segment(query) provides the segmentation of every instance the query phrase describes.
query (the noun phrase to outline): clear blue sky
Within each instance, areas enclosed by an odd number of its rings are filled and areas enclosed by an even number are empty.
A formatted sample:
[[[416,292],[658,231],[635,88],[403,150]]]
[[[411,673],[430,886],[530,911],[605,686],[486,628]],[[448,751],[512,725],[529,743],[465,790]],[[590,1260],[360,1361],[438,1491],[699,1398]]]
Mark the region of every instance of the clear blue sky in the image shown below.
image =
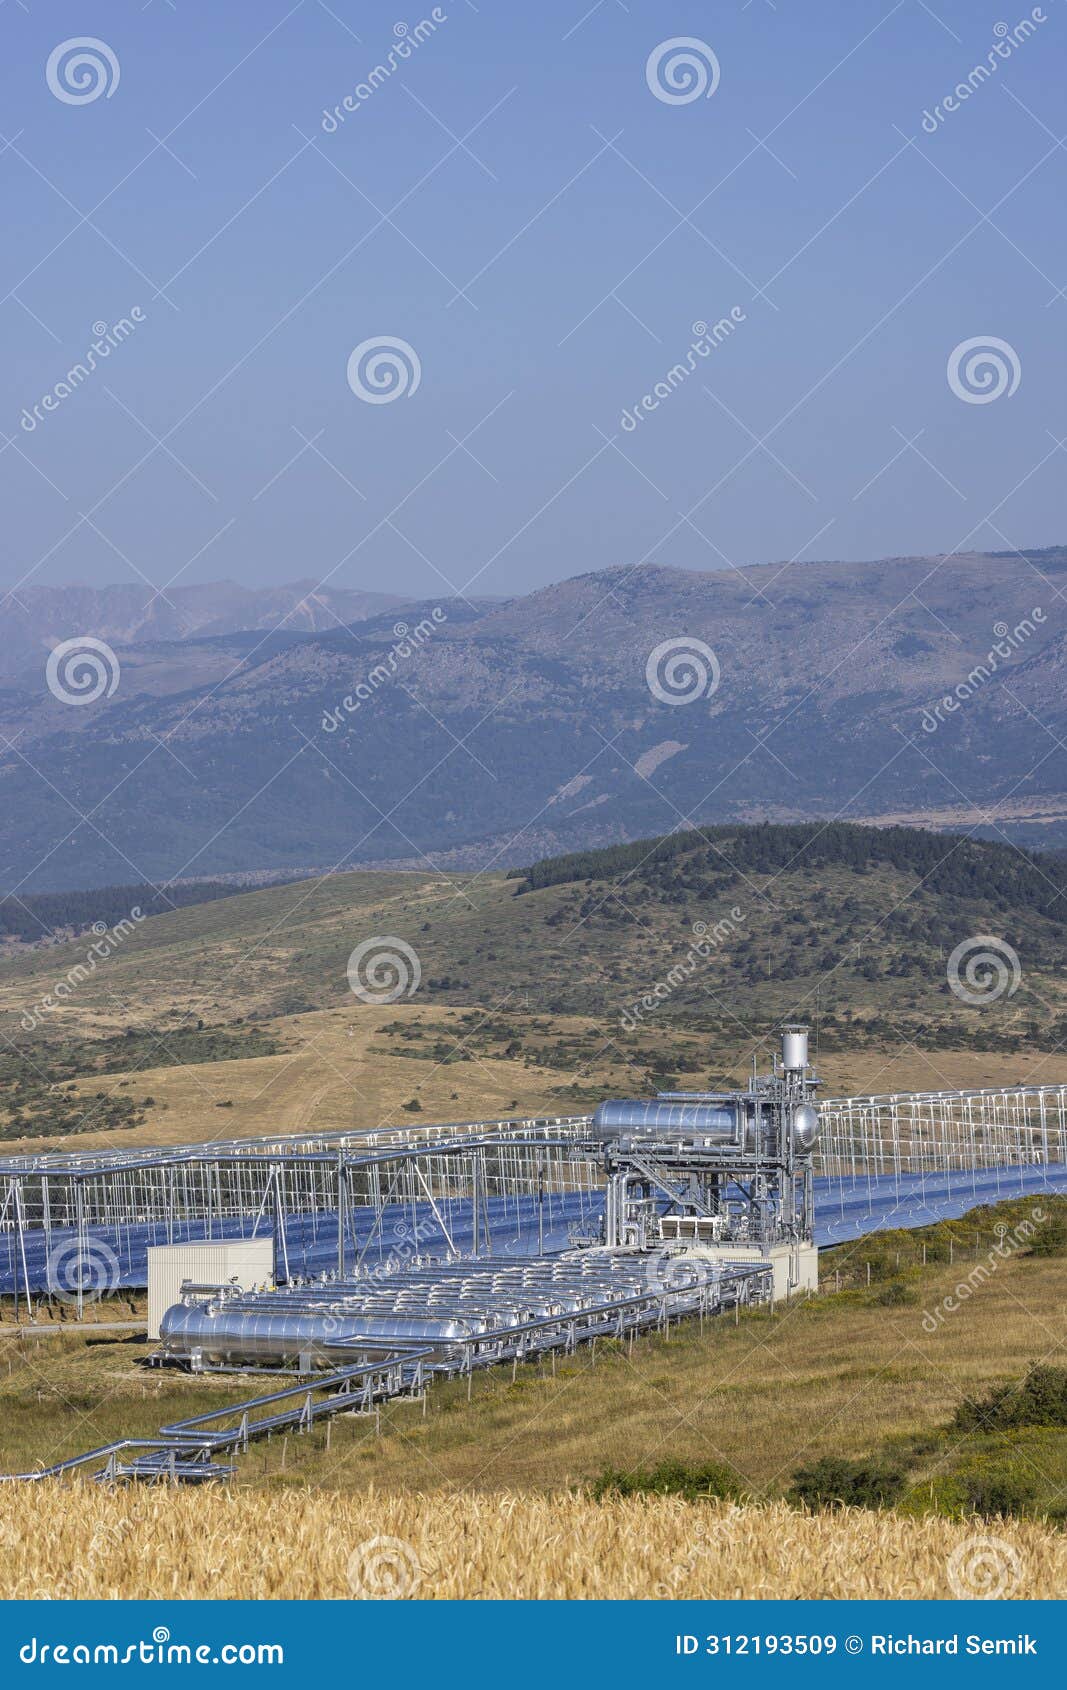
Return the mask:
[[[446,1],[443,19],[332,133],[321,122],[432,8],[288,0],[114,0],[109,6],[9,0],[2,12],[4,256],[0,340],[4,375],[2,583],[236,578],[257,585],[304,577],[419,594],[520,592],[589,569],[648,560],[695,570],[791,558],[845,558],[1063,542],[1063,346],[1067,316],[1066,151],[1062,148],[1063,0],[1044,0],[1045,21],[940,121],[929,114],[1029,9],[955,0],[726,0],[714,6],[634,0]],[[384,405],[361,402],[345,379],[352,349],[379,335],[406,340],[422,367],[417,392]],[[976,405],[952,393],[945,362],[960,342],[990,335],[1009,343],[1021,373],[1016,392]],[[650,53],[674,36],[706,42],[720,67],[714,95],[672,105],[653,95],[645,75]],[[81,35],[104,39],[120,67],[113,94],[77,104],[58,99],[45,78],[52,48]],[[31,431],[20,421],[88,350],[95,322],[114,323],[138,306],[146,320]],[[687,355],[695,323],[729,315],[743,313],[730,336],[631,432],[620,417]]]

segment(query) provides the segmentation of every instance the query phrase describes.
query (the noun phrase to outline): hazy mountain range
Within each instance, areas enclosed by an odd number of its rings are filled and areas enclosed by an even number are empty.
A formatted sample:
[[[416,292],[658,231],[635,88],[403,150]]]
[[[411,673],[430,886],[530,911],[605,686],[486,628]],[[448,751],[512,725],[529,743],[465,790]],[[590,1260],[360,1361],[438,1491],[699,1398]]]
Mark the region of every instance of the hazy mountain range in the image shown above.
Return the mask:
[[[397,595],[321,587],[309,580],[274,588],[252,589],[230,582],[168,588],[159,594],[147,585],[134,584],[93,587],[20,586],[0,592],[0,677],[9,677],[43,662],[56,643],[87,632],[116,646],[155,641],[181,641],[248,630],[284,627],[297,632],[317,632],[364,620],[402,603]]]
[[[1067,699],[1064,692],[1067,547],[1040,552],[777,566],[705,574],[647,566],[588,573],[511,601],[409,604],[388,596],[294,587],[257,592],[227,584],[168,594],[177,610],[133,588],[22,590],[21,635],[2,623],[7,671],[0,688],[0,888],[60,889],[150,879],[408,862],[446,867],[521,864],[555,851],[660,833],[695,821],[898,818],[967,829],[1031,844],[1067,847]],[[90,704],[67,704],[45,685],[49,645],[85,633],[113,645],[122,673]],[[674,644],[694,651],[697,667],[669,667]]]

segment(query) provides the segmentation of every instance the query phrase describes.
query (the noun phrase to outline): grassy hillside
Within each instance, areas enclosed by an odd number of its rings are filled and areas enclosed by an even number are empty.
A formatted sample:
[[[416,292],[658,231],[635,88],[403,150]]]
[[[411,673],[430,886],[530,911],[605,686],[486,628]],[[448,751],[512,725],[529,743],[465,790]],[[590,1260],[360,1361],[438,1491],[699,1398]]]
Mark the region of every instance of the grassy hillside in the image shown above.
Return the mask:
[[[1067,866],[1011,848],[911,830],[809,825],[800,827],[718,828],[534,865],[523,877],[361,872],[251,892],[142,921],[50,1011],[40,1003],[86,955],[86,938],[0,962],[0,1094],[7,1138],[60,1138],[75,1129],[170,1139],[288,1128],[583,1107],[606,1091],[735,1079],[767,1054],[776,1022],[789,1015],[814,1023],[821,1068],[831,1090],[879,1090],[1064,1078],[1067,1008],[1062,971],[1067,903]],[[419,988],[393,1005],[367,1005],[351,993],[345,971],[353,947],[373,937],[399,938],[418,955]],[[1001,994],[968,1004],[949,989],[949,957],[983,934],[1019,963]]]
[[[91,927],[98,933],[125,920],[138,920],[167,911],[239,894],[245,888],[238,884],[213,881],[195,881],[172,885],[165,889],[142,883],[110,886],[93,890],[18,895],[11,893],[0,895],[0,941],[34,945],[73,937]]]

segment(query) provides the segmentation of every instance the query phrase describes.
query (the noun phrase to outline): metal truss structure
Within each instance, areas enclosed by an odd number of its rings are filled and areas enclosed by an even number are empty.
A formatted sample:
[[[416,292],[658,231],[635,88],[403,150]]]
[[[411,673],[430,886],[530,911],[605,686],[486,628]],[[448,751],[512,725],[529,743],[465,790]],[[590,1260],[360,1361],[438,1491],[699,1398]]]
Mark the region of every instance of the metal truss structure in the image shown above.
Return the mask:
[[[0,1162],[0,1292],[21,1296],[52,1293],[78,1305],[109,1290],[146,1284],[147,1251],[153,1244],[273,1236],[276,1278],[285,1281],[416,1258],[421,1253],[525,1253],[566,1244],[571,1227],[594,1217],[603,1178],[598,1160],[581,1142],[590,1133],[588,1116],[437,1125],[417,1131],[250,1139],[124,1152],[49,1154]]]
[[[622,1341],[650,1331],[670,1336],[671,1321],[712,1316],[767,1300],[770,1273],[759,1263],[729,1270],[649,1273],[646,1263],[614,1261],[606,1252],[588,1252],[578,1267],[576,1258],[556,1258],[503,1270],[514,1283],[504,1291],[487,1270],[472,1276],[481,1283],[468,1289],[464,1318],[440,1321],[434,1342],[396,1337],[377,1346],[363,1336],[346,1345],[330,1312],[344,1286],[289,1294],[317,1326],[318,1335],[298,1383],[161,1427],[154,1438],[124,1438],[49,1466],[0,1477],[0,1481],[22,1482],[82,1475],[110,1483],[121,1480],[188,1483],[229,1476],[235,1469],[224,1460],[247,1451],[252,1441],[287,1432],[304,1433],[338,1414],[378,1417],[382,1404],[397,1398],[423,1397],[435,1379],[466,1376],[469,1385],[474,1371],[511,1361],[513,1372],[524,1362],[549,1363],[554,1376],[557,1356],[568,1357],[586,1343],[595,1351],[598,1339]],[[527,1293],[536,1284],[542,1313],[526,1319],[511,1300],[520,1278]],[[352,1364],[313,1374],[314,1360],[347,1350]],[[377,1284],[366,1281],[346,1288],[358,1299],[381,1294]],[[171,1312],[196,1318],[198,1297],[191,1291],[186,1307]],[[263,1369],[229,1363],[227,1372],[257,1372]],[[456,1286],[449,1294],[450,1303],[463,1295]]]
[[[155,1439],[125,1438],[21,1479],[89,1472],[102,1479],[197,1481],[233,1472],[226,1460],[276,1431],[306,1431],[337,1413],[371,1414],[395,1396],[421,1396],[435,1377],[470,1376],[476,1368],[572,1353],[578,1345],[670,1328],[671,1319],[709,1316],[815,1285],[815,1245],[962,1209],[1003,1189],[1067,1186],[1067,1086],[1017,1087],[814,1101],[805,1028],[787,1027],[778,1064],[743,1093],[663,1094],[655,1101],[607,1101],[591,1116],[448,1124],[411,1132],[300,1136],[130,1151],[14,1158],[0,1166],[0,1267],[16,1297],[51,1292],[78,1304],[122,1284],[144,1285],[151,1243],[271,1235],[277,1286],[251,1290],[187,1281],[161,1323],[157,1364],[231,1372],[297,1372],[299,1383],[161,1428]]]
[[[20,1298],[52,1294],[75,1304],[122,1286],[144,1286],[150,1244],[273,1235],[279,1281],[409,1264],[424,1255],[540,1254],[600,1225],[605,1185],[603,1155],[589,1115],[577,1115],[471,1122],[358,1133],[267,1137],[151,1149],[75,1151],[12,1157],[0,1162],[0,1292]],[[869,1190],[874,1180],[898,1191],[905,1180],[985,1169],[1061,1169],[1067,1161],[1067,1085],[1052,1085],[830,1099],[819,1103],[819,1136],[812,1160],[817,1187],[832,1186],[836,1205],[849,1190]]]
[[[911,1174],[933,1175],[984,1168],[1051,1165],[1067,1162],[1067,1084],[881,1095],[824,1100],[819,1106],[820,1132],[815,1161],[817,1173],[836,1180]]]

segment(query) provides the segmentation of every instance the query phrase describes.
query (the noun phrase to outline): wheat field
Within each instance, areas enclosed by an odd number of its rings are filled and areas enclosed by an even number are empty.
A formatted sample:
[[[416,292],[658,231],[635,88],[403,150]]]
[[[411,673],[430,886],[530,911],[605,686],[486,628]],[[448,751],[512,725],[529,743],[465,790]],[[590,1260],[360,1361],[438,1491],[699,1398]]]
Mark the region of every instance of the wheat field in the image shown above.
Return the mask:
[[[1040,1524],[914,1519],[854,1509],[808,1516],[779,1503],[750,1508],[724,1503],[693,1504],[666,1497],[619,1499],[601,1504],[569,1494],[433,1495],[228,1492],[220,1487],[178,1492],[45,1483],[0,1491],[0,1598],[517,1598],[592,1599],[723,1598],[1062,1597],[1067,1589],[1067,1539]]]

